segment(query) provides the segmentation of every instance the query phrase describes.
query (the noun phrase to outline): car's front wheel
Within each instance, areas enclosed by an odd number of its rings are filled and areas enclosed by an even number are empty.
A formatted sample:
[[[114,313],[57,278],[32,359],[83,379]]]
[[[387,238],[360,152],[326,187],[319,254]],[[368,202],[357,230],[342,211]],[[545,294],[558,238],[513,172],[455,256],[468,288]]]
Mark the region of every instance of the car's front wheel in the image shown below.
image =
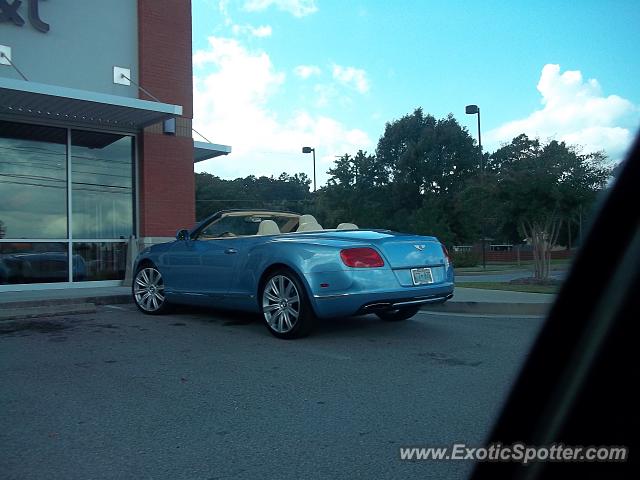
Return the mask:
[[[408,319],[416,315],[420,308],[418,305],[413,307],[406,307],[393,310],[378,312],[375,314],[381,319],[387,321],[400,321]]]
[[[286,270],[280,270],[269,275],[264,282],[260,293],[262,313],[266,327],[275,337],[286,339],[299,338],[309,334],[313,326],[314,316],[303,286],[295,274]]]
[[[168,303],[165,298],[163,277],[158,269],[151,265],[144,265],[138,269],[134,278],[132,288],[133,298],[136,305],[142,312],[149,314],[159,314],[165,312],[168,307]]]

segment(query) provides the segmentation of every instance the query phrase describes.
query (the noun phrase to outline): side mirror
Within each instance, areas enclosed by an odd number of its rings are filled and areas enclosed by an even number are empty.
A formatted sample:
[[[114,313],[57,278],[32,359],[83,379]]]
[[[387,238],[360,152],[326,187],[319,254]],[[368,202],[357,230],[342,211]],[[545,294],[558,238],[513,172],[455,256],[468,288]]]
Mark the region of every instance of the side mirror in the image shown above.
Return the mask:
[[[178,231],[176,235],[176,240],[180,241],[189,240],[190,240],[190,238],[189,231],[186,229],[182,229]]]

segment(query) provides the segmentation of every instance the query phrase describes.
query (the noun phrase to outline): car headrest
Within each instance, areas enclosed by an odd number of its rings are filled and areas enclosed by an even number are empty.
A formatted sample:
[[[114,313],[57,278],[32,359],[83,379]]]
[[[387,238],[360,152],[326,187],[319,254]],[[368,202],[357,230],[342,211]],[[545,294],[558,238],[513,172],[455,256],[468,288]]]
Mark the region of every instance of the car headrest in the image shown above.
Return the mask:
[[[358,226],[352,223],[341,223],[337,226],[337,230],[351,230],[358,229]]]
[[[300,226],[304,223],[318,223],[317,219],[312,215],[308,214],[305,214],[300,216],[298,220]]]
[[[275,235],[281,233],[277,224],[272,220],[264,220],[260,222],[258,230],[257,235]]]
[[[308,222],[300,224],[297,230],[298,232],[309,231],[318,231],[323,230],[322,226],[316,222]]]

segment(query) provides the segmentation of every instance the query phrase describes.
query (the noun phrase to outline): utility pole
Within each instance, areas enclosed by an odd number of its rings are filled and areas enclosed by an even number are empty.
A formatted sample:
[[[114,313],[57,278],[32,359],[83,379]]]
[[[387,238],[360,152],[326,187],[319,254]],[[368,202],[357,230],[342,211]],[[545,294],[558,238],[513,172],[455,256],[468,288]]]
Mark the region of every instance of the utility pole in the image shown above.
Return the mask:
[[[483,196],[481,200],[481,224],[482,246],[482,259],[483,269],[486,269],[486,248],[485,213],[484,208],[485,204],[484,197],[484,164],[482,150],[481,135],[481,131],[480,108],[476,105],[467,105],[465,109],[465,114],[477,114],[478,137],[478,141],[480,157],[480,173],[481,191]]]

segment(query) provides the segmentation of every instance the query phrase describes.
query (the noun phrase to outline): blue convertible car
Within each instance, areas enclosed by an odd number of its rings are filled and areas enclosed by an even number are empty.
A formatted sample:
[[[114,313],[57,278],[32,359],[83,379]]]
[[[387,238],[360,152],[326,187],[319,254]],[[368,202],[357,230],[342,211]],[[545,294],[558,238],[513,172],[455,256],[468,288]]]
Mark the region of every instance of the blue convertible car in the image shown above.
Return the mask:
[[[141,252],[136,261],[133,295],[136,304],[145,314],[163,313],[171,303],[204,305],[263,313],[265,325],[273,335],[282,338],[294,338],[309,334],[315,318],[321,318],[374,313],[384,320],[404,320],[416,314],[421,305],[444,302],[453,296],[454,283],[453,270],[446,248],[434,237],[410,235],[384,230],[362,230],[353,224],[341,224],[335,229],[323,229],[312,216],[286,212],[232,210],[216,213],[190,230],[178,231],[176,241],[155,245]]]

